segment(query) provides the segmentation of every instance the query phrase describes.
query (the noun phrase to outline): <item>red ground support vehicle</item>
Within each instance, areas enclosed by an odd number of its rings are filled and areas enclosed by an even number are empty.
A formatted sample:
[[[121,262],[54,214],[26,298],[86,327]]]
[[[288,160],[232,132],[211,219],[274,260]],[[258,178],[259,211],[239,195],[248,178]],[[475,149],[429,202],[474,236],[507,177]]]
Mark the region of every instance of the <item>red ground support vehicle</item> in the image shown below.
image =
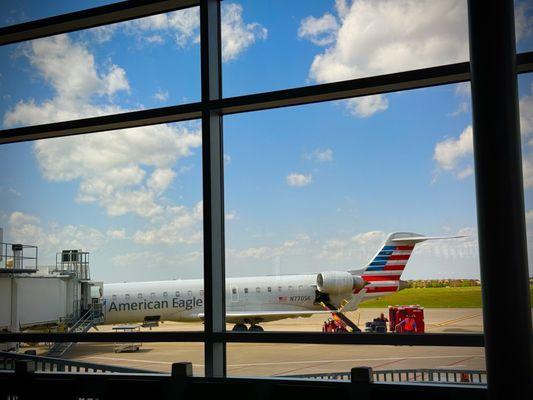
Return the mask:
[[[424,312],[424,308],[418,305],[403,306],[397,305],[395,306],[389,306],[389,330],[392,332],[405,333],[409,332],[414,333],[425,333]]]

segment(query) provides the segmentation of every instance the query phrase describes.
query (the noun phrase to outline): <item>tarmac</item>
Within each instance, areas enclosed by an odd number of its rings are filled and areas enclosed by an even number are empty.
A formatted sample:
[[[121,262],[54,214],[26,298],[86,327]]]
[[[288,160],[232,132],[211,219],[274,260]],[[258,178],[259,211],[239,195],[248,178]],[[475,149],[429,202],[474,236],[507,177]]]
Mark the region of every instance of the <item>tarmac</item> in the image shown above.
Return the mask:
[[[338,345],[302,344],[252,344],[230,343],[227,347],[227,362],[228,376],[272,376],[295,375],[330,372],[345,372],[356,366],[369,366],[376,370],[425,368],[485,370],[484,348],[404,346]],[[114,343],[79,343],[63,357],[93,363],[122,366],[160,372],[170,372],[172,362],[188,361],[193,363],[194,375],[202,376],[204,372],[203,343],[143,343],[138,352],[114,353]],[[482,333],[482,309],[425,309],[426,332],[461,333]],[[318,315],[308,318],[291,319],[261,324],[266,331],[321,331],[325,315]],[[185,323],[166,322],[151,330],[180,331],[194,331],[203,330],[202,323]],[[383,312],[387,315],[386,310],[376,309],[360,309],[348,316],[363,328],[365,322],[373,319]],[[99,331],[111,331],[111,325],[98,326]],[[231,331],[232,325],[228,324],[227,329]]]

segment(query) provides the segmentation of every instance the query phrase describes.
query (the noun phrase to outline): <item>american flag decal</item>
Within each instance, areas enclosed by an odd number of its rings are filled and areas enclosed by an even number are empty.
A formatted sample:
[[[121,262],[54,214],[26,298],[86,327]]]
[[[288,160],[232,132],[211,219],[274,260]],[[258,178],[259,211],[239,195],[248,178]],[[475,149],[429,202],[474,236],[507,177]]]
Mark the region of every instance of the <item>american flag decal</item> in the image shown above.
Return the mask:
[[[414,245],[385,245],[377,255],[373,259],[362,276],[365,281],[370,282],[366,289],[366,293],[387,292],[394,292],[398,290],[400,277],[414,248]]]

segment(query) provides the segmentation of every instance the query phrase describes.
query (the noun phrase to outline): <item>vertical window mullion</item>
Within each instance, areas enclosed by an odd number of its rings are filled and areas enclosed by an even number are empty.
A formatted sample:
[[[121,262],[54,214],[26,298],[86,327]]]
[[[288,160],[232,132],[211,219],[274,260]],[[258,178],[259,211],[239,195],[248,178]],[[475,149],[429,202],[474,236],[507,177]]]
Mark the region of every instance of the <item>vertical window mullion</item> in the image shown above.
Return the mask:
[[[204,344],[205,362],[205,376],[221,377],[226,375],[226,346],[224,341],[217,341],[215,334],[225,330],[225,276],[224,251],[223,160],[222,118],[220,112],[213,110],[209,107],[210,102],[221,98],[221,59],[220,0],[201,0],[200,5],[202,105],[202,143],[203,187],[204,265],[204,290],[205,340]]]
[[[511,398],[530,398],[533,394],[533,364],[532,327],[529,293],[528,266],[520,138],[514,21],[514,0],[484,1],[468,0],[468,10],[472,99],[473,132],[480,263],[483,305],[483,314],[488,390],[490,399]],[[510,330],[501,320],[502,315],[513,324]]]

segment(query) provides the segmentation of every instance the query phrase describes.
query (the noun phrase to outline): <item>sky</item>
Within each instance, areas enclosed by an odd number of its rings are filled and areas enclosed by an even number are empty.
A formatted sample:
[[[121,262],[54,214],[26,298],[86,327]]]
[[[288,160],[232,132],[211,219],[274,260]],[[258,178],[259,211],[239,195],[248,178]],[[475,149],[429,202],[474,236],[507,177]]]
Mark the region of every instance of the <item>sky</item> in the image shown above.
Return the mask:
[[[460,239],[430,242],[417,246],[402,279],[478,278],[479,272],[469,84],[465,83],[224,117],[226,271],[228,276],[306,273],[363,267],[391,231],[409,231],[427,235],[465,235]],[[39,264],[52,265],[60,249],[82,249],[91,253],[92,279],[113,282],[202,277],[201,121],[193,121],[0,146],[0,221],[5,241],[39,245]],[[222,20],[223,96],[232,96],[343,80],[469,60],[465,1],[350,0],[313,1],[223,1]],[[194,8],[0,48],[0,122],[2,129],[193,102],[200,100],[199,9]],[[529,254],[533,255],[533,74],[518,77]],[[97,1],[47,3],[7,0],[0,23],[4,26],[111,2]],[[533,1],[516,1],[517,51],[533,51]]]

